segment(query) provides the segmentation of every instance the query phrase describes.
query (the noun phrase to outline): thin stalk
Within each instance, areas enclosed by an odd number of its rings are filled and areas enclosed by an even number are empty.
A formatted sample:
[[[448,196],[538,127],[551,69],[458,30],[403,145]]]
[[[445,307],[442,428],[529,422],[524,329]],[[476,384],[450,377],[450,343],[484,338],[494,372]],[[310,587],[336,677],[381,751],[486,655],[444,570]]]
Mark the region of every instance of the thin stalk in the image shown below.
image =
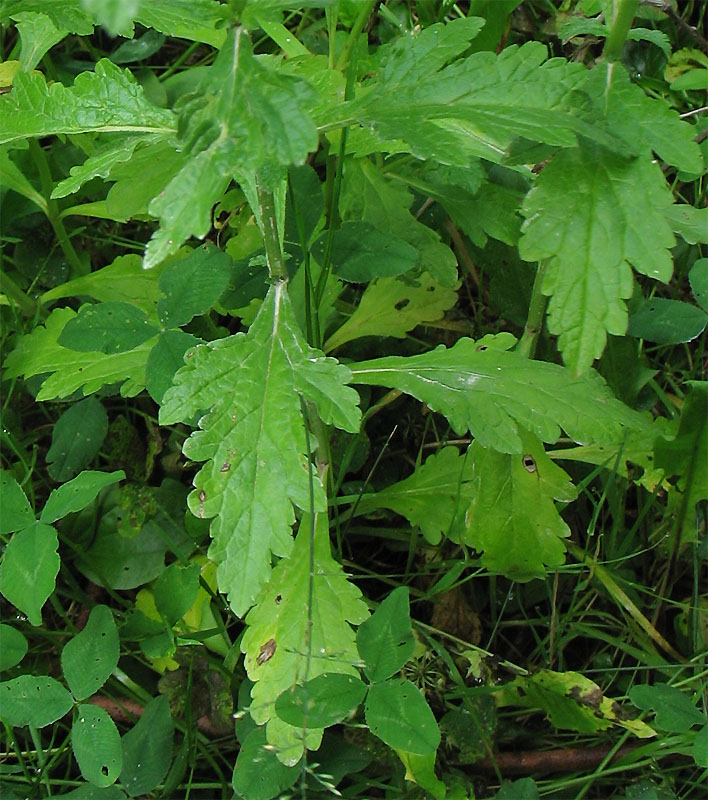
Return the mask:
[[[516,351],[527,358],[534,358],[538,339],[542,329],[547,301],[547,297],[541,292],[546,266],[546,261],[540,261],[534,282],[527,320],[523,334],[516,347]]]
[[[90,268],[82,262],[75,250],[62,220],[56,200],[51,199],[51,192],[53,183],[46,154],[35,138],[29,140],[29,149],[39,173],[42,191],[47,203],[47,217],[55,233],[58,242],[71,268],[73,278],[89,274]]]
[[[609,22],[610,31],[605,43],[603,54],[604,59],[611,63],[621,60],[624,45],[638,8],[639,0],[613,0],[613,7],[612,18]]]
[[[375,7],[377,0],[367,0],[362,5],[349,33],[346,43],[336,63],[336,68],[342,70],[349,64],[349,60],[356,45],[357,40]]]
[[[27,317],[35,316],[38,306],[37,301],[29,296],[8,276],[4,272],[0,271],[2,278],[2,290],[7,297],[16,304],[22,314]]]
[[[267,264],[271,281],[275,283],[288,281],[288,277],[278,232],[274,198],[273,193],[259,186],[258,191],[258,197],[259,209],[262,221]]]

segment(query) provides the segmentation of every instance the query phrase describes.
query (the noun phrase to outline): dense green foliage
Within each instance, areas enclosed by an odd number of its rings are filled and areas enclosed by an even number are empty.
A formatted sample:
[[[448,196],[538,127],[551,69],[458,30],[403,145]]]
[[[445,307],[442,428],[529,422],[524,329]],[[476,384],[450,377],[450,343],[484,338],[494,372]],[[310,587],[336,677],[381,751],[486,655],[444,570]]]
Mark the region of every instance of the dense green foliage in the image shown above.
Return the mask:
[[[8,741],[0,766],[1,796],[95,798],[449,797],[699,797],[708,766],[708,606],[700,593],[708,559],[708,385],[704,372],[708,303],[707,127],[708,57],[703,4],[629,0],[307,0],[0,0],[0,187],[2,378],[0,716]]]

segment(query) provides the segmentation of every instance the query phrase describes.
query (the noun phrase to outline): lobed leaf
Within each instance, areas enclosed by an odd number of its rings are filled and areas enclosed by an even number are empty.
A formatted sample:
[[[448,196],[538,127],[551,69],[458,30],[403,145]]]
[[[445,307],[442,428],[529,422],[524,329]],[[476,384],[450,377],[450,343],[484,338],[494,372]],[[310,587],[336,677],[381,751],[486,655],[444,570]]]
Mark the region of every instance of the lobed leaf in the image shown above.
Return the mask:
[[[441,346],[428,353],[406,357],[392,356],[349,365],[353,374],[353,382],[395,388],[410,394],[446,416],[454,430],[460,435],[469,430],[483,446],[505,453],[523,453],[522,430],[529,430],[544,442],[556,442],[562,429],[574,440],[580,442],[621,442],[626,429],[643,429],[647,423],[643,415],[633,411],[615,399],[597,373],[575,377],[565,368],[555,364],[529,360],[517,353],[508,351],[515,341],[509,333],[485,337],[477,342],[463,337],[450,349]]]
[[[587,143],[583,147],[558,153],[542,171],[523,205],[523,213],[527,218],[519,246],[521,257],[528,261],[548,259],[541,291],[550,296],[548,328],[558,336],[565,363],[577,374],[584,372],[603,352],[607,333],[623,336],[627,327],[627,312],[623,300],[631,296],[633,283],[629,265],[650,277],[667,282],[673,272],[670,249],[676,242],[664,215],[673,201],[659,167],[644,158],[626,159]]]
[[[287,557],[292,547],[290,527],[294,521],[293,507],[325,509],[324,491],[317,477],[311,482],[307,439],[300,398],[314,403],[323,421],[354,433],[359,428],[358,394],[345,385],[350,376],[349,369],[308,346],[296,324],[284,284],[272,285],[248,334],[240,334],[199,347],[187,354],[188,365],[177,373],[174,386],[165,393],[159,419],[164,425],[188,418],[198,412],[208,411],[186,444],[183,452],[195,461],[208,461],[196,476],[189,504],[196,517],[216,517],[211,529],[213,540],[210,555],[218,564],[219,589],[227,593],[234,612],[242,616],[269,577],[271,553]]]
[[[291,765],[299,761],[305,748],[316,749],[321,741],[322,728],[309,727],[305,730],[289,725],[276,716],[275,707],[276,699],[295,684],[328,673],[359,676],[355,665],[358,661],[354,632],[351,627],[367,618],[368,610],[357,588],[347,581],[342,569],[331,556],[326,514],[320,513],[314,518],[307,514],[303,517],[291,556],[280,561],[254,607],[246,617],[247,629],[241,644],[248,676],[254,683],[251,692],[251,716],[257,724],[267,723],[267,740],[283,763]]]

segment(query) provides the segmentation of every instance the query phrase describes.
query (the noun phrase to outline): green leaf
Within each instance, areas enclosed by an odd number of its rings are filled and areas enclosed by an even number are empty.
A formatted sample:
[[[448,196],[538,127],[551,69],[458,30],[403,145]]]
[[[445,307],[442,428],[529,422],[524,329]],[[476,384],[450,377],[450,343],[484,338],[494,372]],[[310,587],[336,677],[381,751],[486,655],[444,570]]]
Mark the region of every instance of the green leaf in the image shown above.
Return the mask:
[[[351,282],[367,282],[375,278],[399,275],[410,270],[418,263],[419,255],[417,250],[395,234],[381,232],[369,223],[362,221],[346,221],[334,232],[331,256],[331,261],[334,273],[343,280]],[[322,264],[325,253],[329,233],[325,233],[313,244],[312,251],[315,258]]]
[[[120,302],[104,302],[93,305],[84,305],[76,317],[68,321],[57,340],[62,347],[81,352],[100,352],[106,354],[117,354],[132,350],[157,335],[160,331],[148,323],[145,313],[131,304]]]
[[[400,750],[396,750],[397,754],[406,768],[405,779],[416,783],[428,792],[437,800],[443,800],[446,796],[446,785],[435,776],[435,768],[436,755],[432,753],[425,755],[417,755]]]
[[[16,19],[19,12],[41,12],[48,16],[57,28],[62,28],[82,36],[90,35],[93,31],[93,23],[90,17],[84,10],[81,4],[81,0],[55,0],[51,3],[47,3],[46,0],[4,0],[0,5],[0,17],[4,20],[9,18]]]
[[[168,623],[172,625],[182,618],[192,606],[199,590],[199,583],[200,567],[197,563],[184,567],[175,563],[165,569],[158,578],[154,587],[155,603],[158,611],[167,619]]]
[[[286,766],[281,762],[267,742],[265,728],[257,728],[247,735],[240,748],[233,772],[232,787],[239,797],[249,800],[270,800],[279,796],[293,785],[301,774],[300,765]]]
[[[142,89],[130,72],[121,70],[107,59],[100,59],[93,70],[78,74],[73,87],[66,88],[59,81],[48,86],[43,75],[36,72],[18,74],[13,83],[13,91],[0,96],[0,144],[30,137],[39,137],[57,134],[73,134],[85,132],[136,131],[160,133],[171,132],[174,128],[174,117],[171,111],[155,107],[145,99]]]
[[[108,431],[108,416],[101,402],[95,398],[88,398],[69,407],[59,418],[54,426],[51,446],[46,455],[49,475],[56,481],[64,482],[73,478],[92,461],[100,449]]]
[[[145,33],[132,39],[121,43],[110,55],[111,61],[119,65],[138,62],[147,59],[159,51],[166,41],[166,37],[162,34],[152,29],[148,29]]]
[[[72,748],[83,777],[96,787],[107,787],[115,783],[122,768],[122,758],[121,737],[112,719],[104,709],[90,704],[82,704],[78,706],[71,733]]]
[[[119,638],[111,610],[106,605],[99,605],[92,608],[85,627],[64,645],[61,656],[62,671],[72,693],[77,700],[84,700],[99,690],[117,667],[119,656]],[[93,780],[85,774],[86,780]]]
[[[352,714],[363,700],[366,694],[366,685],[357,676],[338,673],[324,673],[305,683],[293,686],[278,697],[275,704],[275,712],[280,719],[292,726],[299,728],[324,728],[342,721]]]
[[[278,72],[254,57],[249,39],[242,27],[231,31],[201,87],[201,92],[183,107],[180,122],[180,130],[186,148],[193,156],[166,188],[150,205],[150,212],[160,218],[161,228],[152,238],[146,251],[145,266],[151,267],[175,250],[190,235],[203,237],[211,227],[211,209],[235,173],[253,174],[265,165],[303,164],[309,152],[316,150],[318,139],[317,129],[305,106],[314,98],[314,92],[303,82]]]
[[[200,517],[218,517],[212,524],[210,557],[218,563],[219,588],[228,595],[234,612],[242,616],[269,577],[271,553],[287,557],[292,547],[290,527],[294,521],[293,505],[308,510],[311,500],[307,442],[300,397],[314,403],[323,421],[354,433],[359,425],[358,394],[345,385],[350,376],[349,369],[308,346],[296,324],[284,284],[273,285],[247,335],[241,333],[200,347],[188,354],[188,365],[177,373],[174,386],[165,393],[159,419],[165,424],[188,418],[200,411],[210,411],[200,420],[200,429],[185,443],[184,452],[191,460],[208,462],[197,475],[189,502],[193,514]],[[312,482],[314,508],[325,509],[324,490],[316,477]]]
[[[677,233],[689,244],[708,243],[708,208],[698,208],[685,204],[676,203],[665,210],[665,216],[673,231]]]
[[[0,624],[0,672],[7,670],[21,662],[28,650],[28,642],[24,635],[18,630],[6,624]]]
[[[5,363],[5,377],[24,375],[25,379],[38,374],[52,373],[44,382],[35,399],[39,401],[67,397],[82,388],[85,395],[93,393],[107,384],[120,383],[122,396],[133,396],[141,391],[145,384],[145,365],[153,342],[149,341],[128,352],[108,355],[100,353],[82,353],[63,347],[56,342],[67,322],[76,318],[76,312],[68,308],[53,310],[44,325],[36,326],[31,333],[21,337],[17,346],[7,357]]]
[[[470,482],[472,475],[472,461],[465,456],[461,456],[456,447],[446,447],[432,455],[407,478],[383,489],[375,494],[363,494],[357,500],[355,511],[356,515],[367,514],[378,508],[389,508],[405,517],[414,525],[419,526],[426,540],[432,544],[439,543],[443,535],[448,535],[459,525],[461,516],[472,500],[472,490]]]
[[[138,255],[118,256],[111,264],[86,276],[80,277],[62,284],[41,295],[41,302],[45,303],[66,297],[87,296],[99,301],[116,301],[130,304],[147,313],[153,312],[160,296],[158,281],[162,269],[147,271],[142,268],[142,260]]]
[[[662,345],[682,343],[692,341],[700,335],[708,323],[708,314],[690,303],[658,297],[646,300],[637,306],[630,316],[627,332],[629,336],[644,339]]]
[[[643,157],[629,161],[588,143],[583,147],[558,153],[542,171],[523,205],[523,213],[527,217],[519,247],[522,257],[529,261],[548,259],[541,291],[550,296],[548,328],[558,336],[565,363],[577,374],[583,373],[604,350],[607,334],[624,335],[627,325],[627,313],[623,300],[631,296],[633,283],[629,265],[650,277],[667,282],[673,273],[670,249],[675,241],[665,218],[666,209],[670,207],[672,198],[659,167]]]
[[[74,701],[69,692],[55,679],[45,676],[22,675],[14,679],[0,683],[0,717],[10,725],[16,727],[31,725],[38,727],[44,727],[60,719],[72,708]]]
[[[445,311],[453,306],[457,299],[457,291],[437,284],[428,273],[423,273],[419,278],[407,280],[392,278],[380,278],[369,283],[353,313],[340,328],[331,335],[323,347],[327,352],[353,340],[365,336],[388,336],[403,338],[406,333],[419,325],[441,319]]]
[[[119,777],[122,785],[130,797],[148,794],[162,782],[168,771],[171,762],[173,749],[174,725],[170,712],[169,703],[166,697],[158,696],[151,700],[145,707],[142,715],[132,729],[122,737],[123,753],[123,767]]]
[[[82,510],[94,500],[100,491],[106,487],[125,479],[125,471],[119,470],[109,473],[98,471],[87,470],[80,473],[77,477],[54,490],[50,494],[40,516],[40,520],[45,523],[51,523],[70,513]]]
[[[72,791],[61,795],[67,800],[125,800],[126,795],[119,787],[114,784],[107,787],[98,787],[90,783],[83,783]]]
[[[146,0],[142,0],[135,20],[147,28],[152,28],[166,35],[205,43],[217,48],[223,45],[225,37],[225,31],[223,27],[224,13],[223,5],[213,0]]]
[[[689,272],[689,280],[692,292],[697,303],[703,310],[708,312],[708,258],[702,258],[695,261]]]
[[[511,580],[524,581],[544,577],[548,571],[561,566],[565,559],[565,549],[562,539],[570,535],[570,530],[555,508],[554,501],[570,502],[576,498],[577,492],[568,475],[547,456],[541,443],[532,435],[525,433],[522,437],[524,454],[509,455],[483,448],[477,441],[472,444],[468,452],[471,474],[469,490],[472,499],[465,516],[465,530],[461,537],[464,542],[482,553],[481,562],[490,572],[503,574]]]
[[[13,18],[20,36],[21,46],[19,58],[24,72],[29,72],[35,68],[47,52],[67,35],[67,29],[57,27],[46,13],[27,12],[14,13]]]
[[[449,247],[441,242],[437,233],[416,219],[410,210],[413,200],[412,194],[403,183],[389,179],[368,159],[348,160],[345,165],[339,207],[343,219],[367,222],[386,235],[402,239],[417,250],[418,256],[415,266],[427,272],[444,287],[457,287],[457,260]]]
[[[82,5],[93,17],[98,24],[104,27],[111,36],[131,36],[133,31],[133,22],[140,8],[140,0],[81,0]]]
[[[326,672],[358,676],[355,637],[351,626],[361,623],[369,614],[357,588],[347,581],[340,565],[332,559],[326,515],[322,513],[313,518],[304,514],[291,556],[280,561],[273,571],[270,581],[259,596],[257,604],[246,617],[247,628],[241,643],[247,674],[254,683],[251,692],[251,716],[258,725],[267,723],[267,740],[283,763],[293,765],[300,760],[304,748],[317,749],[322,736],[322,728],[309,727],[305,730],[290,725],[276,717],[275,700],[307,674],[311,680]],[[311,525],[315,525],[314,542],[311,535]]]
[[[17,166],[11,158],[7,147],[0,147],[0,185],[18,193],[25,197],[35,204],[46,214],[48,211],[47,201],[34,187]]]
[[[232,262],[230,257],[212,245],[206,244],[192,251],[187,257],[172,264],[162,271],[158,284],[164,295],[157,304],[158,316],[165,327],[171,328],[183,326],[190,322],[194,316],[206,313],[211,308],[228,286]]]
[[[578,672],[559,672],[543,669],[530,676],[517,678],[496,694],[498,706],[517,706],[545,711],[554,727],[568,729],[583,733],[595,733],[609,728],[614,724],[624,728],[639,738],[652,738],[657,733],[641,720],[629,719],[627,714],[617,702],[605,696],[599,686]]]
[[[60,564],[57,532],[52,526],[38,522],[34,523],[13,535],[4,552],[0,566],[0,593],[17,608],[26,614],[31,624],[37,626],[42,624],[41,609],[54,590],[56,577]]]
[[[13,533],[34,524],[35,516],[30,506],[29,501],[19,484],[11,473],[0,469],[0,534]]]
[[[479,340],[461,339],[449,350],[441,346],[428,353],[406,357],[387,357],[350,365],[354,382],[400,389],[445,415],[456,432],[461,435],[469,429],[482,446],[508,453],[522,453],[521,430],[530,430],[543,441],[555,442],[562,427],[570,437],[579,442],[604,442],[621,441],[626,429],[643,429],[647,423],[644,417],[615,400],[600,377],[595,372],[582,377],[573,377],[569,370],[555,364],[529,360],[517,353],[507,351],[515,342],[509,334],[500,334]]]
[[[410,619],[408,588],[401,586],[391,592],[381,603],[373,615],[362,623],[357,632],[357,647],[360,655],[364,662],[364,672],[371,683],[385,680],[399,671],[411,657],[415,648]]]
[[[494,800],[540,800],[540,795],[536,783],[532,778],[526,777],[510,782],[504,782],[495,796]]]
[[[180,330],[168,330],[160,334],[155,345],[150,352],[146,364],[146,388],[150,395],[157,403],[161,403],[165,393],[172,385],[175,374],[184,364],[184,358],[187,351],[196,346],[204,343],[203,340]]]
[[[640,709],[655,711],[655,725],[663,730],[679,733],[684,733],[690,730],[696,724],[702,725],[706,724],[706,715],[702,713],[685,693],[674,687],[663,683],[652,685],[634,685],[628,694],[632,703]]]
[[[440,732],[433,713],[418,688],[410,681],[401,679],[375,683],[370,687],[366,702],[365,711],[366,720],[371,732],[392,748],[416,755],[426,756],[435,752],[440,742]]]

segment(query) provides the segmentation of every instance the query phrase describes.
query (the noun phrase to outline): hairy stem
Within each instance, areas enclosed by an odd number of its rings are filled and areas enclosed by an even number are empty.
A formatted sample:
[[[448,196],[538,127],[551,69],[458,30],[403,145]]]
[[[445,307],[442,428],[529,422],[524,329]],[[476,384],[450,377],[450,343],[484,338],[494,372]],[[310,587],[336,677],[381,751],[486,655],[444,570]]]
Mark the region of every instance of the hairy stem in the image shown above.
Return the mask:
[[[608,20],[610,31],[605,43],[603,54],[606,61],[613,62],[620,60],[625,42],[638,8],[639,0],[613,0],[612,20]]]
[[[529,358],[534,358],[538,339],[542,328],[547,302],[547,298],[541,291],[547,261],[540,261],[534,282],[527,320],[522,336],[516,348],[517,352]]]

